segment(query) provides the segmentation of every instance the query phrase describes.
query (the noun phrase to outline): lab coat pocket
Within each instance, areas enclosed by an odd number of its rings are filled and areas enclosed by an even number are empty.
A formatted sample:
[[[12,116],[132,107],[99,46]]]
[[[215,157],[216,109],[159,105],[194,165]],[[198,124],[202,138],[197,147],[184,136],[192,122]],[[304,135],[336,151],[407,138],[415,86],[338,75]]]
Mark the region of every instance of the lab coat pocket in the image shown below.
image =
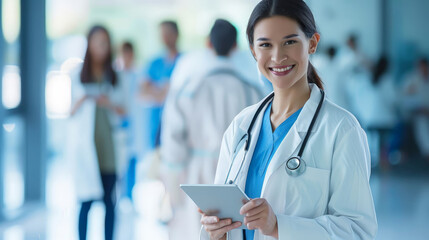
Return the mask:
[[[329,192],[329,185],[330,171],[328,170],[317,168],[307,166],[306,170],[302,175],[294,177],[292,176],[287,176],[287,187],[285,205],[286,213],[297,216],[312,218],[323,215],[325,213],[327,205]]]

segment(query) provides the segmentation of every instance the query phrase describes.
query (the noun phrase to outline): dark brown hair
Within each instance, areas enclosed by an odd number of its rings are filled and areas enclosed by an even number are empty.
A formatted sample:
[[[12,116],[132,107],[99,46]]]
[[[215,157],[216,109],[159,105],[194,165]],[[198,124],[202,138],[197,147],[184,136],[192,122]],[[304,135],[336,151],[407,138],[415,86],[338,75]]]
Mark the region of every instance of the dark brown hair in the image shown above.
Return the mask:
[[[82,70],[80,75],[81,83],[89,83],[94,82],[94,77],[92,71],[92,64],[91,60],[92,58],[91,54],[89,50],[89,43],[95,33],[101,31],[105,33],[108,39],[109,45],[109,51],[103,65],[104,65],[104,73],[110,83],[115,86],[117,82],[117,77],[115,72],[112,66],[112,49],[111,45],[110,36],[106,28],[100,25],[96,25],[91,28],[88,35],[87,39],[88,45],[85,55],[83,66]]]
[[[125,41],[122,45],[122,51],[125,51],[134,52],[134,48],[132,43],[129,41]]]
[[[303,0],[263,0],[257,4],[250,16],[247,27],[247,35],[250,46],[252,46],[254,42],[254,30],[255,26],[260,20],[271,17],[276,16],[283,16],[295,20],[299,25],[301,30],[303,31],[307,38],[311,38],[314,34],[318,32],[312,12]],[[309,62],[307,71],[308,81],[310,83],[315,83],[319,88],[323,89],[323,84],[321,80],[311,62]]]
[[[178,26],[176,22],[172,20],[165,20],[160,23],[161,26],[166,26],[172,29],[175,34],[178,35],[179,35],[179,30]]]

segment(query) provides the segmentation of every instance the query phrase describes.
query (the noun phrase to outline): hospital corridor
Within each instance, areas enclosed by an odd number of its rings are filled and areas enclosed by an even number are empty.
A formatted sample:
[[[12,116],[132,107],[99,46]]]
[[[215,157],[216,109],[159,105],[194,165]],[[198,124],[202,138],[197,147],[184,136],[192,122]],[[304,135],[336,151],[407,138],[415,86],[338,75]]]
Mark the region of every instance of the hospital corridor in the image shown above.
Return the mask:
[[[0,0],[0,240],[153,240],[228,239],[234,240],[289,239],[363,239],[389,240],[400,239],[429,240],[429,58],[428,1],[424,0],[215,0]],[[217,216],[241,212],[244,229],[227,229],[235,224]],[[216,193],[223,201],[210,201],[210,187],[219,187]],[[248,200],[239,199],[226,188],[232,185]],[[184,191],[183,183],[195,192]]]

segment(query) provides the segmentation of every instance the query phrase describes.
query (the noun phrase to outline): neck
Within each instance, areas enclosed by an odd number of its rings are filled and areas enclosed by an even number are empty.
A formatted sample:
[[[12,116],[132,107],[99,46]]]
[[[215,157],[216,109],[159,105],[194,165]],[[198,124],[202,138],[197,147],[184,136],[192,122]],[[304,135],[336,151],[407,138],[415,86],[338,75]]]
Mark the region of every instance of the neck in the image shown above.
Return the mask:
[[[104,68],[102,64],[95,62],[94,61],[91,65],[92,69],[92,72],[93,76],[97,77],[101,77],[103,74]]]
[[[173,47],[168,49],[168,58],[170,59],[174,59],[178,54],[177,48],[175,46]]]
[[[126,63],[128,64],[124,64],[124,70],[131,70],[133,68],[133,64],[131,63]]]
[[[311,93],[311,90],[306,80],[301,80],[290,88],[285,90],[278,89],[274,88],[275,96],[272,103],[271,119],[273,130],[285,120],[289,117],[295,112],[301,108],[302,108],[309,98]]]

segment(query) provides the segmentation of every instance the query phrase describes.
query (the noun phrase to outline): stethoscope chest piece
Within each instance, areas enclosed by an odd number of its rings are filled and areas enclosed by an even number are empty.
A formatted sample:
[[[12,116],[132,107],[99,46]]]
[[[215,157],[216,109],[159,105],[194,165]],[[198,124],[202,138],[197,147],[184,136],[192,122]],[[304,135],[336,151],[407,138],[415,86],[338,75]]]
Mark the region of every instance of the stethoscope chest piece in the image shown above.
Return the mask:
[[[291,176],[298,176],[305,172],[306,168],[306,164],[304,160],[303,160],[298,156],[294,157],[292,157],[287,160],[285,167],[286,172]]]

